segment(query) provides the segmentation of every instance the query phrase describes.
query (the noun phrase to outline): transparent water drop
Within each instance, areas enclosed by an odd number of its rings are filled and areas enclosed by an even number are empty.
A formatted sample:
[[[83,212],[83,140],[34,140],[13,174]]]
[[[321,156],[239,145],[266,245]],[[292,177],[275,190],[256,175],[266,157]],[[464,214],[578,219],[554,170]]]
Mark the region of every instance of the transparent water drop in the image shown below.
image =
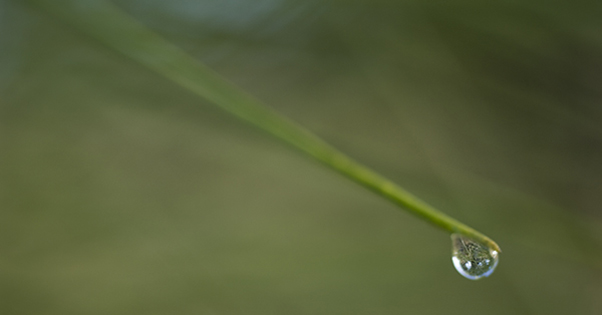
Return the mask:
[[[492,274],[498,263],[499,259],[499,253],[483,244],[464,235],[458,234],[452,234],[452,261],[454,266],[459,273],[466,278],[473,280],[479,279],[483,277],[487,277]]]

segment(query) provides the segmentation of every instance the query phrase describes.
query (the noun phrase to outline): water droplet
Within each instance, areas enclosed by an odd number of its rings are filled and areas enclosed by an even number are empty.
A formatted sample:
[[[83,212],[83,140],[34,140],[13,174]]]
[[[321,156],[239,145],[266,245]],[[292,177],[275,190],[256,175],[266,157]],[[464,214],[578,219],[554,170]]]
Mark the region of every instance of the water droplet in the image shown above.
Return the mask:
[[[452,234],[452,257],[453,265],[460,274],[468,279],[475,280],[479,279],[483,277],[487,277],[492,274],[498,263],[499,259],[499,253],[495,250],[491,249],[485,245],[461,234]]]

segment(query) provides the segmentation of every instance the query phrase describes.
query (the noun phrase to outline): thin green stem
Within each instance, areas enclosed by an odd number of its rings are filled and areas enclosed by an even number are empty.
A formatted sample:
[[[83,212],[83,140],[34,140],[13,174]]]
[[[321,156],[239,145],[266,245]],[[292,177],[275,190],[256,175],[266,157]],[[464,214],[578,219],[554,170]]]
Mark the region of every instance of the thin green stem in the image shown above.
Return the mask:
[[[331,168],[438,227],[451,233],[461,233],[485,244],[498,251],[499,247],[495,242],[483,234],[433,208],[394,183],[350,158],[302,127],[273,111],[251,96],[226,80],[180,49],[156,34],[111,4],[105,1],[51,0],[29,0],[35,5],[57,16],[116,50],[204,98],[237,117],[267,132],[302,151]]]

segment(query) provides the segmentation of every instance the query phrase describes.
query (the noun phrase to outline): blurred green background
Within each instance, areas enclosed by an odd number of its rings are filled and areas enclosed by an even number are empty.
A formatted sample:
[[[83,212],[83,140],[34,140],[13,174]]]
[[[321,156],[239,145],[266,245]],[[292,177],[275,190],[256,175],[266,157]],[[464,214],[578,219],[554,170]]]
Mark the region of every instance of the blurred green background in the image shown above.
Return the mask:
[[[475,282],[460,277],[451,265],[449,236],[251,127],[243,124],[194,95],[49,16],[18,1],[0,0],[0,314],[602,314],[602,2],[495,1],[183,0],[120,0],[113,3],[278,111],[308,128],[345,152],[388,177],[440,209],[494,238],[503,250],[497,271],[489,278]]]

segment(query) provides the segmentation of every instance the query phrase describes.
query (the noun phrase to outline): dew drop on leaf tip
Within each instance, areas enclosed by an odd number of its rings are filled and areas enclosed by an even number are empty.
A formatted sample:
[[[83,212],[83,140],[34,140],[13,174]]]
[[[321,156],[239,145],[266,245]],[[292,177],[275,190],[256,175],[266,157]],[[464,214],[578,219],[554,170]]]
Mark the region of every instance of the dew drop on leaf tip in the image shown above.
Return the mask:
[[[487,277],[492,274],[498,263],[499,259],[499,254],[496,250],[492,249],[485,245],[462,234],[455,233],[451,235],[452,243],[452,261],[455,268],[461,275],[470,280],[477,280],[483,277]]]

